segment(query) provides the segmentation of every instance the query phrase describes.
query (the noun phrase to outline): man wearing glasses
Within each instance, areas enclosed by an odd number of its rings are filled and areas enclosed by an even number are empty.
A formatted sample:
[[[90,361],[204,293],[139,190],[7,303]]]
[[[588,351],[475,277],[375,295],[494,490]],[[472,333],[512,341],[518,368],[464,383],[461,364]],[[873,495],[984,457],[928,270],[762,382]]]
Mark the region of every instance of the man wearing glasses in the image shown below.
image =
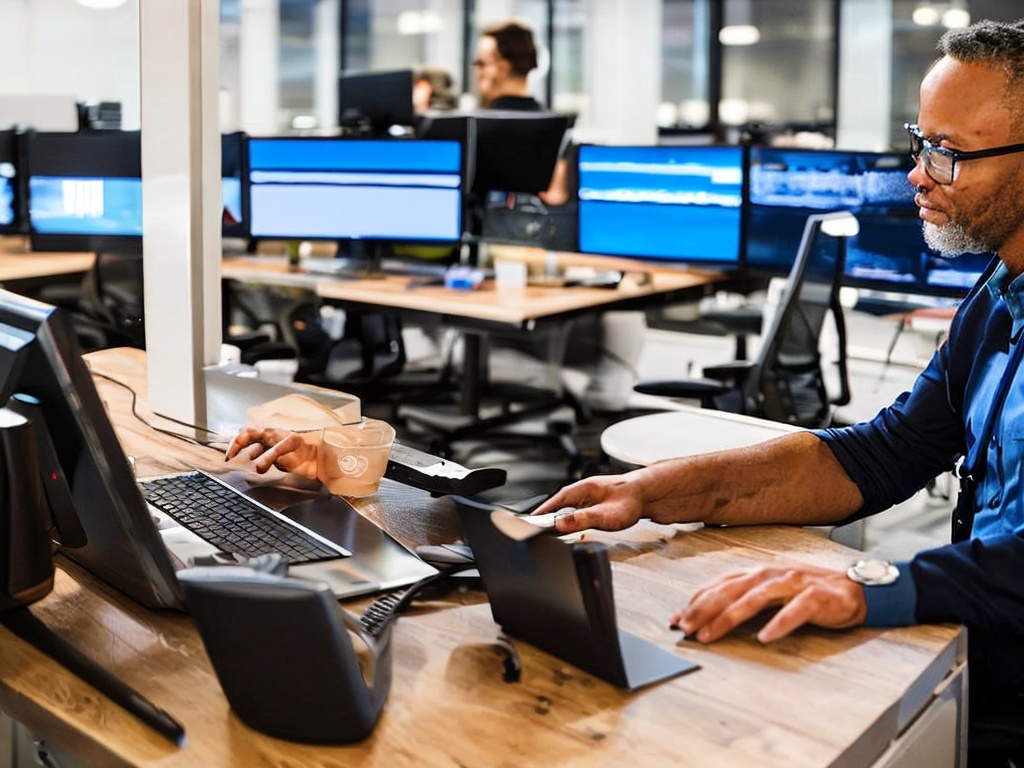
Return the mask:
[[[729,575],[697,591],[669,622],[700,642],[712,642],[767,608],[779,608],[757,634],[762,643],[775,641],[805,624],[836,628],[955,622],[968,626],[972,728],[980,711],[1024,711],[1024,424],[1024,374],[1018,361],[1024,346],[1024,118],[1024,20],[1013,23],[983,22],[944,34],[938,45],[942,55],[922,79],[918,124],[907,126],[915,166],[909,175],[928,245],[945,255],[988,251],[999,254],[957,312],[947,339],[912,388],[868,423],[789,435],[751,448],[664,461],[623,475],[590,478],[563,489],[537,510],[537,514],[575,506],[555,522],[560,534],[591,528],[618,530],[647,517],[661,523],[701,521],[720,524],[841,524],[876,513],[906,499],[962,457],[968,471],[954,516],[952,544],[921,552],[908,562],[860,561],[844,572],[792,565]],[[1006,754],[981,753],[979,731],[971,731],[972,765],[1009,765]]]

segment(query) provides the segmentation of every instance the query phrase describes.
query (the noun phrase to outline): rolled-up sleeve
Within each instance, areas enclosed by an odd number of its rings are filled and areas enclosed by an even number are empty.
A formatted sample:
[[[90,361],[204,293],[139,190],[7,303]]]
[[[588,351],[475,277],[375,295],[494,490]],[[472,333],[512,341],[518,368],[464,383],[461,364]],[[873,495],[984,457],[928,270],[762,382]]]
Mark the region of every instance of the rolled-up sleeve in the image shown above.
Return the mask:
[[[814,432],[828,445],[847,474],[860,490],[864,500],[863,505],[847,522],[876,513],[909,498],[935,476],[951,468],[961,451],[964,442],[962,421],[950,401],[947,382],[946,347],[942,347],[910,391],[901,394],[893,404],[883,409],[872,420],[847,427],[822,429]]]

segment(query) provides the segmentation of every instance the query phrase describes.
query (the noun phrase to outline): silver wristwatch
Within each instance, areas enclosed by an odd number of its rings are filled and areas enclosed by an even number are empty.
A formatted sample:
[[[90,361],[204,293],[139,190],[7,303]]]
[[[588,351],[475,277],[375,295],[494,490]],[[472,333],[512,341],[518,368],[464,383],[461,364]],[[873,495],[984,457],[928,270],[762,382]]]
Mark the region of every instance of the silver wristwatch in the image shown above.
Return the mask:
[[[878,559],[858,560],[848,568],[846,574],[853,581],[866,586],[877,586],[888,585],[896,582],[900,574],[898,568],[890,562]]]

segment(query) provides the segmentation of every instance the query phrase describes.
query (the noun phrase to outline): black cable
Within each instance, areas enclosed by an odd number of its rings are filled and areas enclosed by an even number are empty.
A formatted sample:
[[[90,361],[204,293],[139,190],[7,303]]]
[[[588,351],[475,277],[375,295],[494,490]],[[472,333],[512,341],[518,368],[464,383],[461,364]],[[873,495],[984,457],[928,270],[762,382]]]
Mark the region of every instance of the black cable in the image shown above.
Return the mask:
[[[212,448],[221,448],[216,441],[204,441],[155,425],[142,416],[137,409],[138,397],[136,392],[131,386],[108,375],[103,373],[92,371],[93,376],[104,379],[121,387],[129,392],[131,396],[131,414],[145,426],[159,433],[182,440],[193,445]],[[160,418],[182,426],[191,429],[221,436],[217,431],[198,425],[192,424],[172,417],[160,415]]]

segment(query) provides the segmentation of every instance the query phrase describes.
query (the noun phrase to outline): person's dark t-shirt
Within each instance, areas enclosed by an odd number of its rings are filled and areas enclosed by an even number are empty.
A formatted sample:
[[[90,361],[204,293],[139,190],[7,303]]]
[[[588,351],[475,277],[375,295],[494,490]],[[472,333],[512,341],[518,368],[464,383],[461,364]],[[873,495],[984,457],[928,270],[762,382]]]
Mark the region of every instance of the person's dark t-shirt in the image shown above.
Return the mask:
[[[517,96],[508,95],[496,97],[488,106],[489,109],[500,110],[527,111],[542,111],[543,107],[537,100],[529,96]]]

